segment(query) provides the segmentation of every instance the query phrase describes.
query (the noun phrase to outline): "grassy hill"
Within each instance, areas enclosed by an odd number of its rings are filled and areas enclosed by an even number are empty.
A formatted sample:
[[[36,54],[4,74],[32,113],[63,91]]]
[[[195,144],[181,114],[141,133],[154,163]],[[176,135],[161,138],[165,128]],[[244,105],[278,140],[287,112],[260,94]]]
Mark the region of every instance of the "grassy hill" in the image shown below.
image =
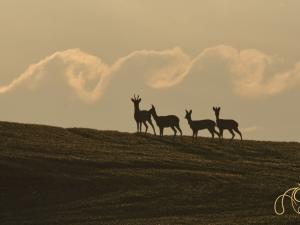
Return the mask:
[[[174,140],[170,137],[163,138],[111,131],[102,131],[75,128],[65,129],[56,127],[0,122],[0,224],[56,225],[111,224],[225,224],[299,224],[300,217],[287,208],[287,214],[283,216],[276,216],[273,211],[273,203],[277,196],[300,181],[300,144],[294,143],[243,141],[227,142],[202,138],[192,145],[190,136]]]

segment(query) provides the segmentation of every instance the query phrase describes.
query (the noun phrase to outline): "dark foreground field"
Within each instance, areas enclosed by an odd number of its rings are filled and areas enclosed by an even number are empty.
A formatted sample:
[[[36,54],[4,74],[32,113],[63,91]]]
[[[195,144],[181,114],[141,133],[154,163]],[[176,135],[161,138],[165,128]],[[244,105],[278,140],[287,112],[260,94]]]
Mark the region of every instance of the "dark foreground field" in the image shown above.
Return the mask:
[[[273,209],[273,203],[277,196],[300,181],[300,143],[282,143],[249,141],[228,143],[228,141],[221,142],[203,138],[191,145],[191,137],[173,140],[169,137],[162,138],[109,131],[99,131],[88,129],[65,129],[53,127],[7,123],[0,123],[0,224],[56,225],[115,224],[223,224],[278,224],[282,225],[300,224],[300,217],[290,211],[285,216],[275,216]]]

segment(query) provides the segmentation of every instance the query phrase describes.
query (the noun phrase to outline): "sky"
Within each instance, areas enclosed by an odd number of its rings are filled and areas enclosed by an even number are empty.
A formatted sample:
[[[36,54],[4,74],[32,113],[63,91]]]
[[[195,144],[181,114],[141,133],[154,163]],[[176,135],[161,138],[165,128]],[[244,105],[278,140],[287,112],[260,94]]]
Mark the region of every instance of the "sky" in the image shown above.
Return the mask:
[[[298,22],[300,21],[300,1],[296,0],[160,0],[48,0],[0,0],[0,103],[1,107],[0,120],[7,121],[44,124],[67,127],[87,127],[105,130],[116,130],[134,132],[136,127],[133,115],[133,105],[130,99],[135,94],[139,94],[142,99],[140,109],[150,109],[151,104],[155,104],[158,115],[174,114],[178,116],[185,135],[191,135],[191,131],[185,119],[185,109],[193,109],[192,120],[215,119],[212,106],[221,106],[221,119],[235,119],[246,139],[285,141],[300,141],[300,124],[297,119],[300,112],[298,101],[300,94],[300,31]],[[209,132],[203,131],[199,135],[207,136]]]

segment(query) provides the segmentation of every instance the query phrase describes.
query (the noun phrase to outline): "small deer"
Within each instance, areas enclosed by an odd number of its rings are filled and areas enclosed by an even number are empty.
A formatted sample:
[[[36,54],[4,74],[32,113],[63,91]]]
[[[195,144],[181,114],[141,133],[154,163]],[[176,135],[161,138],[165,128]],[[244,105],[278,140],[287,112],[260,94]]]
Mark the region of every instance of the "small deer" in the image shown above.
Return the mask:
[[[151,114],[156,122],[156,123],[160,130],[160,136],[163,136],[164,127],[165,128],[171,127],[174,132],[174,138],[176,135],[178,130],[180,133],[182,137],[182,131],[179,125],[179,121],[180,121],[178,117],[174,115],[160,116],[157,115],[155,107],[152,104],[152,108],[150,110]],[[178,129],[176,131],[175,126]]]
[[[225,119],[221,119],[219,118],[220,110],[222,108],[218,107],[213,107],[214,113],[215,111],[216,121],[217,126],[219,129],[220,137],[223,138],[223,130],[228,130],[232,135],[231,141],[232,140],[233,140],[235,136],[234,131],[239,134],[239,135],[242,141],[242,135],[238,128],[238,123],[234,120]]]
[[[130,99],[134,104],[134,118],[136,122],[137,126],[137,133],[141,133],[142,131],[142,122],[146,128],[145,133],[146,135],[148,128],[147,122],[151,125],[155,136],[156,134],[156,132],[153,123],[152,123],[150,110],[140,110],[139,108],[139,104],[141,101],[141,99],[138,94],[137,98],[134,94],[134,97]]]
[[[185,117],[187,120],[189,125],[193,132],[193,140],[197,139],[199,129],[200,130],[208,129],[207,130],[211,133],[213,140],[214,138],[214,134],[216,134],[220,137],[218,132],[217,132],[215,128],[216,124],[213,120],[206,119],[204,120],[192,120],[191,116],[192,112],[192,110],[188,111],[187,109]]]

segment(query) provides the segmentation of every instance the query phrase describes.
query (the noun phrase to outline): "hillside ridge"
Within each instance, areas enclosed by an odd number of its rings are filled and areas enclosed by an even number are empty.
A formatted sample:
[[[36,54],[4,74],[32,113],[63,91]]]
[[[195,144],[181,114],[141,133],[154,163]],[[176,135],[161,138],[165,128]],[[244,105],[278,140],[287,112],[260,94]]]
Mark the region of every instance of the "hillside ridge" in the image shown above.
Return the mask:
[[[0,202],[0,224],[79,224],[279,224],[297,224],[300,218],[287,208],[287,214],[283,216],[276,216],[273,210],[273,204],[277,196],[299,182],[299,174],[300,144],[294,142],[234,141],[230,143],[228,139],[223,141],[201,138],[193,144],[191,137],[177,138],[135,134],[115,131],[103,131],[86,128],[63,128],[51,126],[4,122],[0,122]]]

